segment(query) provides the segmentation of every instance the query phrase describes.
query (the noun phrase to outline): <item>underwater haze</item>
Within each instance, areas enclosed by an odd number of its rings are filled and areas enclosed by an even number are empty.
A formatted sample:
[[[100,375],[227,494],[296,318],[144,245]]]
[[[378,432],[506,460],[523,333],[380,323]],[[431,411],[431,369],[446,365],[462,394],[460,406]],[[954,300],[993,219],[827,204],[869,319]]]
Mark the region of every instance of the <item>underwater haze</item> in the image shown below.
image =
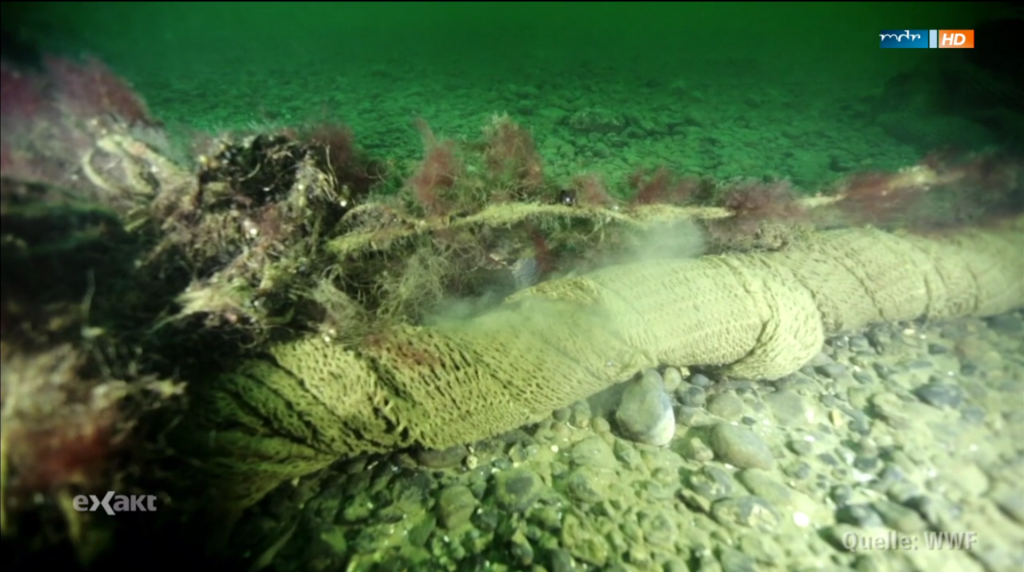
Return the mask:
[[[214,130],[257,124],[293,124],[313,120],[341,121],[353,127],[362,145],[382,155],[417,156],[419,143],[411,122],[420,117],[448,137],[473,137],[491,114],[506,112],[533,130],[546,159],[563,173],[599,167],[613,175],[644,162],[670,162],[679,170],[729,176],[789,177],[804,187],[819,186],[854,168],[896,168],[953,139],[945,119],[915,100],[911,115],[884,114],[873,103],[893,74],[949,54],[924,50],[878,50],[878,34],[881,29],[968,28],[1004,8],[988,3],[368,3],[154,3],[4,3],[4,24],[10,35],[66,53],[92,52],[134,83],[158,118],[169,125]],[[985,130],[967,126],[972,143],[987,143]],[[905,128],[902,123],[930,120],[935,127]]]
[[[0,153],[0,501],[5,569],[116,570],[134,567],[292,572],[1016,572],[1024,569],[1024,42],[1024,18],[1014,2],[5,2],[0,5],[2,91]],[[928,48],[930,34],[962,40],[957,49]],[[885,33],[920,35],[922,49],[908,49]]]

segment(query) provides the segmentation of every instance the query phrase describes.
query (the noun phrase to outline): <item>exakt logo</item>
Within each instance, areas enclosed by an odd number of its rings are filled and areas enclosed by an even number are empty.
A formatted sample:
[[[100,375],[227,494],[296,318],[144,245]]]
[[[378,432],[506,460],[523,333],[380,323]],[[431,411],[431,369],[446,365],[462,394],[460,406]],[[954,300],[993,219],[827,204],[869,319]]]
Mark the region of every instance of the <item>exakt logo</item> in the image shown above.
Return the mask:
[[[156,495],[119,495],[110,490],[102,499],[95,495],[76,495],[72,501],[75,510],[81,512],[95,512],[101,508],[109,515],[113,515],[118,512],[152,512],[156,510],[155,501]]]
[[[974,48],[974,30],[917,30],[905,29],[903,30],[882,30],[880,34],[880,48],[962,48]]]

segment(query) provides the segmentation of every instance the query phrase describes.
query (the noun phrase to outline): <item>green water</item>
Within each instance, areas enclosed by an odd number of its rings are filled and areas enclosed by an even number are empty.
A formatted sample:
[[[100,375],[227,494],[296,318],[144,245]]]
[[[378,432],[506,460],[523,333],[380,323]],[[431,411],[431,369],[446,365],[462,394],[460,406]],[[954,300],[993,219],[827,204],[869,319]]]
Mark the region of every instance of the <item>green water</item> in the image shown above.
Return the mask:
[[[864,99],[878,94],[888,77],[928,60],[950,56],[947,50],[879,50],[877,36],[882,28],[970,28],[1000,7],[976,3],[693,3],[103,3],[3,4],[6,35],[39,44],[59,53],[87,52],[98,55],[141,90],[156,116],[177,132],[256,128],[328,120],[352,125],[361,144],[376,154],[399,162],[417,157],[421,146],[411,122],[419,116],[445,137],[473,138],[492,114],[505,112],[533,130],[550,176],[567,177],[581,171],[618,175],[644,165],[667,165],[678,171],[721,177],[788,177],[809,192],[854,169],[893,168],[918,160],[924,150],[913,141],[887,138],[864,110]],[[581,125],[570,122],[579,113],[594,113],[613,124]]]
[[[380,228],[414,236],[415,250],[372,243],[344,255],[322,246],[350,227],[319,233],[352,207],[342,180],[315,202],[293,174],[300,162],[245,158],[252,139],[234,138],[200,174],[125,160],[149,148],[132,144],[130,154],[98,145],[117,143],[96,116],[5,123],[4,171],[4,258],[4,387],[48,404],[49,392],[132,383],[170,395],[215,379],[249,333],[291,328],[318,344],[346,344],[347,326],[372,357],[385,342],[365,333],[362,313],[385,316],[384,303],[438,305],[442,292],[468,296],[487,287],[480,309],[498,298],[476,271],[524,286],[523,262],[561,272],[590,253],[574,244],[616,231],[591,209],[576,209],[580,222],[563,232],[524,218],[515,228],[440,232],[463,213],[427,192],[417,196],[413,174],[425,152],[416,121],[425,121],[460,152],[484,156],[488,147],[472,144],[498,114],[529,128],[543,163],[543,200],[554,203],[584,180],[623,198],[643,188],[628,181],[639,167],[709,178],[729,190],[732,178],[789,179],[801,193],[812,194],[867,172],[907,167],[935,149],[1021,148],[1024,137],[1024,69],[992,47],[996,36],[979,33],[977,50],[880,50],[881,29],[972,29],[1015,14],[998,3],[5,3],[0,4],[4,59],[43,68],[42,55],[98,57],[135,86],[178,144],[170,147],[153,131],[109,123],[187,165],[211,132],[262,132],[326,122],[347,124],[396,188],[406,180],[410,210],[392,218],[389,197],[374,196],[351,229]],[[649,372],[638,401],[653,401],[662,416],[671,396],[673,447],[645,448],[622,437],[615,392],[561,409],[537,425],[467,447],[360,458],[281,488],[240,520],[227,552],[273,570],[755,570],[866,570],[1020,570],[1024,532],[1019,480],[1024,318],[1019,310],[989,319],[890,324],[834,338],[800,372],[774,385],[755,380],[711,379],[699,370],[662,367],[660,394]],[[976,553],[879,551],[854,556],[835,524],[874,527],[871,516],[902,532],[923,530],[918,513],[936,533],[983,532],[986,547]],[[87,189],[110,204],[121,175],[152,184],[142,173],[181,183],[153,200],[132,195],[147,220],[77,209],[35,191]],[[962,176],[979,209],[994,209],[984,193],[1019,198],[1019,159],[942,164],[942,154],[929,174]],[[204,559],[145,515],[117,521],[116,562],[148,543],[172,545],[168,558]],[[29,525],[3,546],[45,561],[74,560]],[[697,255],[705,243],[697,228],[682,237],[652,233],[652,258]],[[480,177],[485,159],[456,172],[483,197],[472,208],[500,199],[501,177]],[[732,431],[706,445],[697,438],[711,425],[745,424],[763,433],[766,444]],[[13,72],[4,86],[4,119],[29,117],[39,98],[10,98]],[[87,521],[75,549],[102,551],[108,521]],[[897,184],[883,176],[861,179],[863,197],[882,198]],[[58,503],[41,492],[14,512],[56,514]],[[53,517],[54,538],[75,535],[75,514]],[[293,430],[286,417],[256,426],[255,438]],[[300,143],[311,166],[330,143]],[[192,498],[171,490],[170,521]],[[886,214],[886,201],[864,201],[849,208]],[[752,497],[734,482],[729,498],[717,498],[736,470]],[[901,191],[934,190],[928,178],[914,178]],[[892,292],[849,267],[867,291]],[[479,308],[459,298],[450,315],[471,315]],[[94,380],[64,365],[80,354]],[[47,422],[65,410],[25,406]],[[1005,278],[998,268],[979,275],[977,283]],[[729,219],[716,228],[755,234]],[[397,357],[424,366],[414,347]],[[295,143],[276,140],[257,156]],[[595,472],[568,472],[589,459]],[[873,471],[889,490],[864,482]],[[11,466],[32,469],[31,454]],[[754,461],[729,454],[754,449]],[[774,505],[795,513],[779,521]],[[121,224],[145,231],[118,235]]]

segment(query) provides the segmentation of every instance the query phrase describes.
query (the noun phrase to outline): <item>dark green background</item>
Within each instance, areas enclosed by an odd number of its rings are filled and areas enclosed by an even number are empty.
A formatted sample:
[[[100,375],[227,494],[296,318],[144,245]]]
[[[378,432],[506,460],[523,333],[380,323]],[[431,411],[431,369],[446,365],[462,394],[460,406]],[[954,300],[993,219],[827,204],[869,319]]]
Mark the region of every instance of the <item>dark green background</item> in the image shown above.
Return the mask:
[[[921,2],[895,3],[526,3],[244,3],[6,3],[2,3],[4,34],[60,53],[95,53],[134,84],[169,127],[209,131],[244,128],[264,130],[285,124],[329,120],[351,124],[361,144],[379,155],[414,161],[420,153],[419,138],[411,127],[414,117],[424,117],[442,136],[475,137],[492,114],[505,112],[534,131],[550,176],[565,177],[587,170],[619,177],[640,164],[667,165],[674,170],[724,178],[740,176],[789,177],[808,191],[856,169],[895,168],[917,160],[927,149],[914,141],[916,118],[947,125],[920,101],[908,102],[906,129],[887,123],[888,132],[877,127],[871,104],[895,72],[951,57],[951,50],[879,50],[878,30],[908,28],[970,28],[987,17],[1009,13],[1006,4]],[[618,116],[633,128],[610,134],[575,128],[568,119],[597,110]]]
[[[654,56],[677,56],[687,59],[706,53],[821,61],[822,55],[866,66],[879,65],[877,31],[883,28],[970,28],[983,16],[1000,10],[998,3],[918,2],[758,3],[530,2],[258,3],[130,3],[57,2],[22,5],[3,3],[4,22],[27,24],[34,36],[92,49],[121,66],[172,65],[197,65],[226,56],[275,59],[291,56],[317,56],[334,60],[339,65],[360,65],[350,58],[413,58],[427,65],[448,65],[451,55],[469,56],[481,65],[499,65],[548,51],[556,62],[598,57],[613,63]],[[920,52],[888,54],[888,60],[920,56]]]

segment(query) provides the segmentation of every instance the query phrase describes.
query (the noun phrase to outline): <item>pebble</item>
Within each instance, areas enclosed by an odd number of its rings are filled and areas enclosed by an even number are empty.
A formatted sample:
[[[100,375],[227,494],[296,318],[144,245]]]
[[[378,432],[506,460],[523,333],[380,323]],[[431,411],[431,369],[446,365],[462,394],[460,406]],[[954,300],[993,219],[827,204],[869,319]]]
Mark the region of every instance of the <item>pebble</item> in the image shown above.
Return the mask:
[[[700,408],[696,407],[682,406],[676,412],[676,419],[678,424],[688,426],[693,425],[695,421],[702,411]]]
[[[659,446],[667,445],[673,438],[675,431],[675,418],[671,400],[665,390],[661,375],[655,369],[647,369],[639,379],[629,383],[624,392],[616,414],[617,425],[625,437],[643,443]]]
[[[710,461],[714,458],[714,453],[704,440],[696,436],[682,442],[679,449],[683,457],[693,460],[700,463],[704,463]]]
[[[827,466],[833,467],[838,466],[838,462],[835,457],[831,453],[824,452],[817,455],[817,459]]]
[[[803,456],[811,454],[813,451],[813,444],[810,442],[803,439],[792,439],[787,442],[787,448],[795,454],[799,456]]]
[[[687,383],[683,383],[676,391],[676,397],[681,404],[692,407],[700,407],[704,405],[706,401],[706,394],[704,388]]]
[[[794,479],[801,480],[807,479],[812,474],[812,470],[809,464],[801,461],[792,465],[789,465],[783,468],[783,472],[788,476]]]
[[[675,540],[677,535],[677,530],[673,520],[660,510],[640,511],[639,518],[640,527],[647,542],[654,545],[664,547],[671,547]]]
[[[566,547],[575,559],[594,565],[603,570],[609,557],[609,550],[606,540],[589,526],[590,522],[570,513],[566,515],[562,522],[561,541],[562,545]]]
[[[839,409],[843,411],[850,419],[848,427],[854,432],[860,435],[866,435],[870,433],[871,425],[869,417],[860,409],[853,409],[844,405],[840,405]]]
[[[930,370],[934,368],[934,364],[931,360],[925,359],[916,359],[905,363],[904,367],[909,370]]]
[[[836,363],[832,357],[823,352],[819,352],[806,364],[814,368],[834,364]],[[837,342],[839,338],[835,338],[828,340],[828,344],[831,346]]]
[[[1019,336],[1024,333],[1024,320],[1019,313],[1012,313],[1004,314],[992,317],[987,320],[988,326],[993,330],[1000,333],[1012,336]]]
[[[699,387],[706,388],[711,386],[712,382],[709,378],[702,374],[698,373],[691,375],[688,381],[691,384]]]
[[[617,460],[630,471],[641,471],[645,468],[645,464],[638,450],[630,442],[623,440],[617,440],[613,445],[613,452]]]
[[[458,466],[468,458],[468,448],[412,453],[419,465],[347,471],[308,510],[328,516],[316,539],[330,538],[331,553],[309,568],[341,568],[349,554],[375,552],[407,569],[421,569],[428,560],[450,570],[481,568],[543,572],[598,569],[613,572],[666,571],[847,570],[887,572],[912,565],[939,570],[938,560],[911,561],[889,552],[851,553],[842,545],[847,534],[866,535],[872,529],[919,537],[926,530],[965,531],[981,523],[987,543],[971,553],[976,569],[1023,569],[1016,541],[1024,521],[1024,501],[1018,485],[1020,447],[1008,436],[1024,424],[1024,413],[1015,405],[1024,388],[1017,356],[1021,342],[993,332],[1023,327],[1020,311],[1001,318],[961,320],[940,325],[916,322],[874,328],[869,335],[832,338],[804,370],[776,380],[716,380],[672,367],[646,372],[629,384],[640,386],[640,405],[653,396],[659,416],[669,395],[674,403],[677,438],[664,448],[644,446],[610,433],[625,434],[621,407],[609,413],[608,404],[625,402],[628,384],[610,392],[607,404],[595,398],[576,402],[540,422],[544,441],[529,427],[471,448],[480,465],[469,472]],[[301,535],[295,535],[283,550],[290,554],[314,554]],[[950,569],[968,569],[958,555],[940,556]],[[563,429],[557,450],[549,439]],[[401,547],[387,545],[394,538],[406,538]],[[984,528],[992,518],[1000,519],[1001,526]],[[350,491],[357,500],[341,504]]]
[[[873,354],[874,350],[871,346],[867,338],[863,336],[854,336],[850,338],[849,344],[851,350],[857,353],[868,354]]]
[[[739,497],[722,499],[714,503],[711,510],[712,517],[721,524],[725,526],[734,526],[738,525],[752,528],[765,532],[770,532],[776,529],[780,521],[780,516],[774,507],[767,500],[754,496]]]
[[[886,525],[895,530],[905,533],[917,533],[922,532],[928,529],[928,525],[915,511],[911,509],[887,500],[881,500],[872,503],[871,507],[881,518]]]
[[[1024,495],[1022,495],[1019,484],[1013,486],[1001,483],[994,487],[991,496],[996,504],[1005,514],[1018,523],[1024,525]]]
[[[880,515],[873,510],[869,505],[859,504],[853,505],[849,504],[840,507],[836,512],[836,518],[837,522],[849,524],[861,527],[883,527],[884,523]]]
[[[849,503],[853,495],[853,490],[849,485],[844,484],[833,486],[829,494],[829,498],[838,506],[842,507]]]
[[[880,362],[876,362],[872,364],[872,368],[875,372],[878,377],[884,380],[888,380],[894,373],[893,369],[888,365]]]
[[[439,469],[455,467],[460,465],[468,454],[468,448],[464,446],[460,445],[441,450],[420,450],[415,453],[415,460],[423,466],[434,469]]]
[[[588,400],[580,400],[573,404],[571,411],[570,423],[577,428],[585,429],[589,427],[593,416]]]
[[[897,482],[905,480],[905,475],[902,470],[892,464],[888,464],[882,471],[878,478],[881,480],[891,482]]]
[[[576,566],[571,554],[566,549],[556,549],[551,551],[549,558],[549,564],[551,572],[573,572],[576,570]]]
[[[709,501],[715,501],[730,496],[738,487],[730,474],[721,468],[709,465],[705,465],[697,472],[690,474],[685,480],[685,484],[688,488]]]
[[[738,547],[741,552],[755,561],[775,567],[783,563],[786,552],[774,538],[765,535],[748,533],[743,535],[739,538]]]
[[[543,490],[544,486],[539,476],[531,470],[524,468],[517,468],[497,473],[495,480],[495,494],[498,504],[507,510],[514,512],[524,512],[538,499]]]
[[[834,357],[837,351],[849,349],[849,338],[845,336],[839,336],[832,338],[826,340],[826,344],[831,350],[829,353],[830,357]]]
[[[870,402],[879,416],[889,425],[896,430],[904,430],[911,429],[913,425],[912,419],[905,414],[904,402],[899,399],[895,394],[886,392],[877,394],[871,398]]]
[[[535,556],[534,551],[529,541],[521,531],[517,530],[510,539],[510,551],[513,557],[520,566],[528,567],[533,563]]]
[[[777,421],[784,426],[795,426],[804,425],[813,420],[813,416],[807,404],[801,396],[794,391],[786,390],[780,390],[764,396],[765,401]]]
[[[539,451],[539,447],[535,444],[529,444],[515,443],[509,450],[508,455],[510,460],[514,463],[523,463],[536,456]]]
[[[560,511],[550,506],[540,506],[532,510],[528,516],[530,522],[550,532],[556,532],[561,528],[562,520],[562,515]]]
[[[957,342],[956,347],[956,353],[963,359],[983,369],[997,369],[1001,367],[1003,359],[1000,353],[987,340],[979,339],[972,337],[967,337]]]
[[[855,380],[859,383],[865,385],[869,385],[874,382],[873,378],[867,372],[861,371],[855,371],[852,375]]]
[[[846,366],[836,363],[823,365],[817,366],[816,365],[815,370],[818,374],[830,379],[839,379],[848,372]]]
[[[758,568],[755,561],[749,556],[737,550],[726,547],[721,550],[718,558],[723,572],[756,572]]]
[[[438,517],[444,527],[450,530],[455,530],[469,524],[472,516],[479,503],[468,486],[462,485],[452,485],[443,489],[438,498],[437,505]]]
[[[949,353],[950,351],[949,347],[941,344],[935,343],[929,343],[928,346],[928,353],[931,355],[941,355]]]
[[[964,400],[964,391],[960,386],[949,384],[932,382],[918,387],[913,390],[914,395],[923,402],[938,408],[958,408]]]
[[[880,468],[880,462],[877,457],[869,456],[857,456],[853,463],[854,468],[865,473],[873,473]]]
[[[709,438],[709,445],[719,460],[740,468],[751,468],[772,469],[775,465],[775,460],[767,444],[755,433],[747,428],[726,423],[718,423],[712,428]]]
[[[786,486],[780,483],[772,477],[771,473],[758,469],[747,469],[739,473],[739,481],[754,495],[765,500],[774,507],[778,508],[791,507],[793,503],[793,492]]]
[[[913,484],[908,482],[892,482],[887,488],[886,494],[890,500],[899,504],[904,505],[914,498],[921,494],[920,488]]]
[[[817,390],[818,386],[818,382],[815,378],[799,373],[794,373],[776,381],[775,386],[778,391],[786,390],[791,391]]]
[[[601,474],[587,467],[582,467],[573,471],[567,480],[566,488],[569,495],[575,500],[585,504],[597,504],[602,500],[603,496],[598,490],[598,485],[601,481]]]
[[[571,451],[571,459],[574,464],[580,466],[586,466],[598,469],[614,469],[619,465],[611,447],[605,440],[597,436],[593,436],[585,439],[576,444]]]
[[[679,369],[672,367],[667,367],[662,374],[662,377],[665,391],[670,394],[676,391],[683,382],[683,377]]]
[[[744,414],[744,406],[743,402],[739,397],[732,393],[723,393],[714,396],[709,402],[707,408],[708,412],[721,418],[731,421],[737,420]]]
[[[915,510],[932,528],[939,529],[951,530],[955,528],[956,521],[948,507],[931,497],[925,496],[918,496],[908,500],[906,506]]]

